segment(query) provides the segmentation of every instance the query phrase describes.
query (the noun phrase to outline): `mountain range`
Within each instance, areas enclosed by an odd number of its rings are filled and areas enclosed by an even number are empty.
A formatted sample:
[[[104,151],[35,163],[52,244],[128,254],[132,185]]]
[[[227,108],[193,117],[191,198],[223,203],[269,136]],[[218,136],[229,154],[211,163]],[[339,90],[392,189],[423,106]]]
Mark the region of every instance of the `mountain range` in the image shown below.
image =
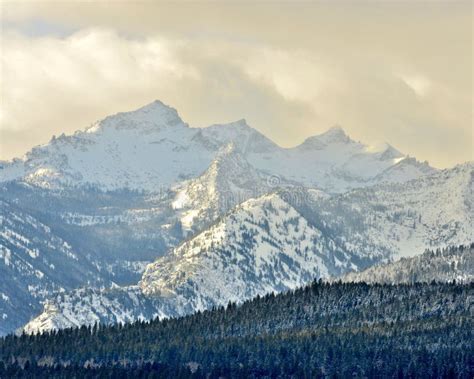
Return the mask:
[[[309,187],[317,187],[329,192],[341,192],[348,189],[394,179],[401,182],[436,171],[426,163],[416,162],[389,145],[378,151],[374,151],[368,146],[350,139],[340,127],[334,127],[319,136],[310,137],[300,145],[289,149],[280,147],[251,127],[243,120],[223,125],[213,125],[207,128],[191,128],[182,121],[175,109],[156,101],[135,111],[113,115],[69,136],[54,137],[49,143],[34,148],[21,159],[1,163],[0,181],[19,179],[46,188],[60,188],[64,186],[95,186],[103,190],[114,190],[126,188],[154,192],[187,179],[195,178],[207,169],[221,148],[232,142],[254,168],[265,174],[281,177]]]
[[[22,158],[0,163],[0,275],[0,334],[6,334],[31,321],[25,328],[29,332],[100,322],[110,323],[182,315],[232,301],[237,302],[270,292],[279,292],[298,287],[316,278],[328,278],[386,263],[431,249],[470,244],[473,240],[473,163],[469,162],[447,170],[438,170],[401,153],[390,145],[375,151],[367,145],[354,141],[338,126],[293,148],[281,148],[242,120],[233,123],[193,129],[181,120],[177,111],[157,101],[135,111],[111,116],[69,136],[54,137],[48,144],[34,148]]]

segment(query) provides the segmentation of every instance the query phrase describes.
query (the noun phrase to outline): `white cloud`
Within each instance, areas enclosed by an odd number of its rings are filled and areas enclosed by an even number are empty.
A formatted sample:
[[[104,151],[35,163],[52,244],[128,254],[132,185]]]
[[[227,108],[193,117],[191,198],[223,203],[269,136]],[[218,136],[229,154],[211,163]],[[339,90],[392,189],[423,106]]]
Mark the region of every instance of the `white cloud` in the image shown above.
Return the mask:
[[[418,74],[413,75],[400,75],[401,80],[414,91],[417,96],[422,97],[427,95],[431,88],[431,84],[430,80],[423,76]]]
[[[268,85],[273,86],[278,93],[283,97],[291,101],[295,101],[312,102],[324,94],[326,88],[339,86],[338,80],[340,73],[326,63],[316,57],[308,52],[300,50],[287,51],[279,49],[264,48],[264,49],[255,48],[252,55],[246,56],[242,63],[244,71],[254,80],[263,82]]]
[[[18,34],[10,33],[3,36],[3,46],[2,63],[3,72],[1,86],[3,91],[2,118],[1,130],[28,129],[34,127],[48,128],[48,124],[57,122],[72,109],[82,107],[114,111],[119,103],[124,99],[137,97],[137,101],[129,101],[130,105],[148,99],[150,88],[166,89],[180,79],[187,78],[196,80],[199,74],[193,67],[177,59],[174,52],[181,46],[177,40],[172,45],[167,41],[157,38],[138,40],[132,40],[121,37],[111,30],[97,29],[88,29],[72,35],[64,39],[49,37],[31,39]]]

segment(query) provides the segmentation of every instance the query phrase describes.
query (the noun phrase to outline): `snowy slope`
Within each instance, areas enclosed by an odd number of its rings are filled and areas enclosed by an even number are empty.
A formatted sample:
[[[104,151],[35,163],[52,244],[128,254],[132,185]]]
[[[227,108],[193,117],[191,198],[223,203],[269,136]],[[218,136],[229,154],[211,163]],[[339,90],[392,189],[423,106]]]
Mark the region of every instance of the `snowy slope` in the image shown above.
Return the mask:
[[[434,280],[440,282],[470,282],[474,281],[474,243],[469,246],[432,251],[427,251],[420,255],[410,258],[403,258],[393,263],[373,266],[359,273],[351,273],[339,278],[343,281],[348,282],[389,283],[387,284],[422,282],[430,282]]]
[[[123,192],[107,194],[91,190],[77,191],[55,191],[43,189],[20,183],[8,183],[0,187],[0,293],[0,335],[10,332],[28,321],[41,310],[41,302],[59,291],[66,291],[85,286],[107,287],[114,283],[122,285],[137,283],[146,265],[178,243],[183,237],[176,225],[177,220],[168,203],[171,199],[163,201],[134,193]]]
[[[328,198],[319,198],[312,201],[298,201],[294,204],[309,221],[348,249],[357,253],[382,250],[389,251],[392,257],[412,256],[428,248],[440,248],[468,244],[474,240],[474,206],[473,202],[474,176],[474,163],[470,162],[401,184],[386,184],[355,190]],[[299,196],[296,200],[303,198]]]
[[[297,287],[315,278],[326,277],[365,267],[377,261],[373,256],[365,260],[345,251],[305,221],[297,211],[275,193],[243,202],[210,228],[172,250],[168,255],[158,259],[147,267],[139,284],[141,293],[134,286],[106,291],[91,291],[79,290],[59,295],[46,304],[44,311],[27,325],[25,330],[31,332],[93,323],[97,321],[108,323],[142,317],[168,317],[185,314],[219,305],[225,305],[230,301],[237,302],[273,291],[278,292]],[[386,257],[379,255],[378,260]],[[130,298],[137,298],[132,303]]]
[[[123,323],[154,318],[159,316],[152,298],[144,296],[138,286],[103,290],[91,288],[82,288],[66,293],[59,293],[55,297],[51,298],[44,304],[43,313],[29,323],[24,329],[26,333],[34,333],[40,331],[53,330],[65,328],[73,326],[92,325],[97,322],[106,323]]]
[[[229,300],[235,301],[271,291],[279,291],[298,286],[314,278],[326,277],[340,271],[356,267],[349,256],[318,230],[307,223],[296,210],[276,194],[270,194],[243,203],[210,228],[176,248],[169,254],[148,266],[140,282],[141,287],[146,294],[174,295],[193,291],[192,300],[198,309],[204,308],[218,299],[223,298],[225,303]],[[335,266],[334,251],[338,251],[340,267]]]
[[[82,284],[88,283],[92,285],[111,284],[99,275],[97,268],[51,228],[32,216],[23,212],[13,204],[0,200],[0,335],[9,332],[27,322],[33,314],[37,313],[41,308],[40,302],[52,293],[58,291],[70,290]]]

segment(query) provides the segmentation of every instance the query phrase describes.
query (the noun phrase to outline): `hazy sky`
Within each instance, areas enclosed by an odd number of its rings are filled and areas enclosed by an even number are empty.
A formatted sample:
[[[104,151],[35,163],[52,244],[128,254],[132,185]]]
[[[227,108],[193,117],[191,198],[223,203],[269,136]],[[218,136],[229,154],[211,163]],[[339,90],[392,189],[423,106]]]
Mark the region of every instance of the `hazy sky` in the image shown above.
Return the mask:
[[[34,145],[47,142],[53,134],[72,133],[109,114],[135,109],[157,98],[176,108],[184,120],[192,126],[204,126],[246,118],[249,124],[283,146],[292,146],[337,124],[341,125],[352,138],[372,144],[387,141],[403,152],[441,168],[473,159],[473,2],[429,2],[421,1],[367,2],[344,1],[309,3],[262,2],[224,3],[189,2],[156,4],[146,1],[124,2],[1,2],[1,67],[0,160],[22,155]]]

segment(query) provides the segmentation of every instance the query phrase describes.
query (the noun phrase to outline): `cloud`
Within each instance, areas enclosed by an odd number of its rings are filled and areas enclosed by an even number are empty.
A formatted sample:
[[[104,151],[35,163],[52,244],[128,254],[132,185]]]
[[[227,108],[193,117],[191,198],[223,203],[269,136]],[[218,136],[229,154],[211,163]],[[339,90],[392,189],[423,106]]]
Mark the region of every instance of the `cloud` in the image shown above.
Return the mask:
[[[28,129],[34,126],[43,127],[54,121],[58,121],[73,107],[80,107],[115,110],[117,102],[121,102],[125,98],[139,97],[134,103],[147,100],[154,81],[164,88],[183,78],[195,79],[198,74],[192,67],[176,60],[172,53],[178,46],[169,46],[166,41],[157,38],[138,41],[125,39],[110,30],[92,29],[76,33],[65,39],[48,37],[32,39],[12,33],[4,37],[2,60],[3,73],[1,86],[4,93],[2,130]]]
[[[48,141],[52,134],[71,133],[109,114],[136,108],[157,98],[177,108],[184,120],[196,127],[246,118],[252,125],[283,146],[291,146],[335,124],[341,124],[354,138],[370,143],[388,141],[402,151],[442,167],[472,158],[472,60],[466,49],[472,48],[472,41],[464,36],[466,21],[456,7],[449,17],[440,17],[446,9],[416,10],[407,14],[397,7],[379,8],[323,5],[314,10],[312,5],[271,7],[259,5],[254,8],[233,5],[212,7],[193,4],[186,6],[155,6],[147,3],[87,5],[49,7],[46,2],[33,6],[8,6],[6,27],[2,35],[2,100],[0,117],[0,160],[20,155],[33,145]],[[420,26],[421,14],[425,23]]]
[[[417,96],[422,97],[423,97],[428,94],[429,91],[431,87],[431,82],[426,78],[420,75],[401,75],[400,77],[403,82],[412,89]]]

